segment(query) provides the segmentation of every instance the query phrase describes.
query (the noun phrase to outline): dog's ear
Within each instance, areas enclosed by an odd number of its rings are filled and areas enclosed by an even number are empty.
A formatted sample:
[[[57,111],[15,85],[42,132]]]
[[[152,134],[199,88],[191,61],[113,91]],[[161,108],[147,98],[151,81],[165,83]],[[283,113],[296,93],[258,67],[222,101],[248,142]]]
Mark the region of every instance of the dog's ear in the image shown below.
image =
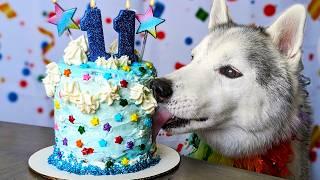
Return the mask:
[[[277,46],[281,53],[294,62],[293,62],[296,66],[300,60],[301,56],[301,48],[303,40],[305,22],[306,18],[306,11],[303,5],[294,5],[284,12],[267,30],[271,37],[274,44]]]
[[[230,21],[229,15],[227,7],[225,0],[213,0],[213,4],[210,15],[209,25],[209,29],[210,31],[217,25],[227,23]]]

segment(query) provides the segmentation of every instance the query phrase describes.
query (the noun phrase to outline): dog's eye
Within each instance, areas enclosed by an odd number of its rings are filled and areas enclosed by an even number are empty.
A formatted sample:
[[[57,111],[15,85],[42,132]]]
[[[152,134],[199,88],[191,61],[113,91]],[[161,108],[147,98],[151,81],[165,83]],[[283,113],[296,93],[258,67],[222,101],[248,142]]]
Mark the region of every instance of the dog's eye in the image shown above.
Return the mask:
[[[242,76],[242,73],[230,66],[224,66],[219,69],[219,73],[229,78],[234,79]]]
[[[191,55],[191,61],[194,59],[194,55]]]

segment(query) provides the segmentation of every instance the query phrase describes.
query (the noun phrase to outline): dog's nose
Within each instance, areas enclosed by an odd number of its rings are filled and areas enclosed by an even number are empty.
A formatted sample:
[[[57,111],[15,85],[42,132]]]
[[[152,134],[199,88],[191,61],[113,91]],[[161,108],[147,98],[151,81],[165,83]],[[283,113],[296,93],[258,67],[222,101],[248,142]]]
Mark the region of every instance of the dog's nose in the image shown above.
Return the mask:
[[[171,97],[173,93],[172,86],[172,82],[170,80],[163,78],[157,78],[159,79],[155,79],[150,82],[150,87],[152,90],[155,97],[158,102],[162,102],[167,99]]]

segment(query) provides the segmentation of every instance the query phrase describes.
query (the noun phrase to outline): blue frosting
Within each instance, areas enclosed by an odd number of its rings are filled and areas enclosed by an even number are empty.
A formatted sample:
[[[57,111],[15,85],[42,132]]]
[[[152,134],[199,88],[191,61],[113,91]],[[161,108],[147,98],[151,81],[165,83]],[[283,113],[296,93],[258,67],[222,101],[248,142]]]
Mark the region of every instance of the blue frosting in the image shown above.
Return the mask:
[[[125,71],[120,67],[117,69],[105,69],[96,65],[93,61],[79,66],[67,65],[62,62],[58,64],[60,73],[62,74],[61,79],[56,89],[54,99],[55,103],[58,103],[60,108],[55,108],[55,141],[56,143],[54,153],[49,157],[48,162],[61,170],[79,174],[105,175],[135,172],[155,164],[161,160],[156,156],[151,156],[154,152],[154,145],[152,142],[152,132],[151,130],[152,122],[149,115],[139,105],[135,104],[135,100],[130,99],[129,95],[130,87],[138,84],[145,85],[156,76],[155,69],[151,67],[145,62],[133,62],[130,66],[130,71]],[[61,92],[64,87],[64,83],[70,83],[73,82],[78,82],[81,92],[86,92],[94,96],[103,90],[104,84],[108,83],[119,86],[119,92],[120,98],[109,105],[105,102],[101,103],[95,113],[90,114],[82,113],[77,105],[69,102],[65,102],[61,97]],[[132,122],[130,118],[132,114],[137,114],[139,118],[137,122]],[[122,88],[120,84],[121,79],[128,81],[128,86]],[[69,77],[63,76],[65,69],[70,69],[71,73]],[[91,78],[88,82],[82,79],[84,74],[89,74]],[[120,100],[124,98],[128,103],[126,106],[120,106]],[[100,168],[109,162],[112,162],[113,166],[109,168]],[[128,164],[123,164],[122,159],[128,159]],[[70,115],[74,118],[70,121]]]
[[[103,169],[97,166],[92,165],[88,165],[88,164],[82,161],[79,162],[74,156],[70,155],[66,160],[62,160],[61,157],[61,151],[56,146],[53,153],[48,159],[48,163],[53,165],[57,167],[58,169],[72,173],[78,174],[81,175],[93,175],[97,176],[102,175],[112,175],[129,173],[133,173],[150,167],[155,165],[160,161],[160,157],[159,156],[153,157],[150,153],[146,154],[143,158],[142,155],[139,160],[134,164],[129,166],[122,166],[115,164],[114,164],[109,167],[107,166]]]

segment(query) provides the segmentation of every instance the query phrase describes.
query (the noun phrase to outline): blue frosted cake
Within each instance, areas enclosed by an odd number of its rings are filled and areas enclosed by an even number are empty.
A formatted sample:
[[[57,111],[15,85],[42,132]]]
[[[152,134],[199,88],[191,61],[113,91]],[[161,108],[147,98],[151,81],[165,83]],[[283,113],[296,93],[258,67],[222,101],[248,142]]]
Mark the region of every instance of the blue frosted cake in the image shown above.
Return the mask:
[[[86,44],[86,38],[83,36],[71,42],[65,50],[65,54],[63,60],[58,63],[51,63],[47,65],[47,75],[43,80],[47,95],[53,98],[55,113],[55,144],[53,154],[49,157],[48,162],[61,170],[82,175],[88,174],[97,175],[108,175],[135,172],[149,167],[158,163],[160,159],[156,154],[156,148],[152,141],[152,121],[151,117],[155,110],[157,104],[146,84],[156,76],[155,70],[150,62],[138,61],[133,62],[126,56],[117,57],[113,56],[109,58],[100,57],[94,62],[88,61],[86,54],[88,48]]]

